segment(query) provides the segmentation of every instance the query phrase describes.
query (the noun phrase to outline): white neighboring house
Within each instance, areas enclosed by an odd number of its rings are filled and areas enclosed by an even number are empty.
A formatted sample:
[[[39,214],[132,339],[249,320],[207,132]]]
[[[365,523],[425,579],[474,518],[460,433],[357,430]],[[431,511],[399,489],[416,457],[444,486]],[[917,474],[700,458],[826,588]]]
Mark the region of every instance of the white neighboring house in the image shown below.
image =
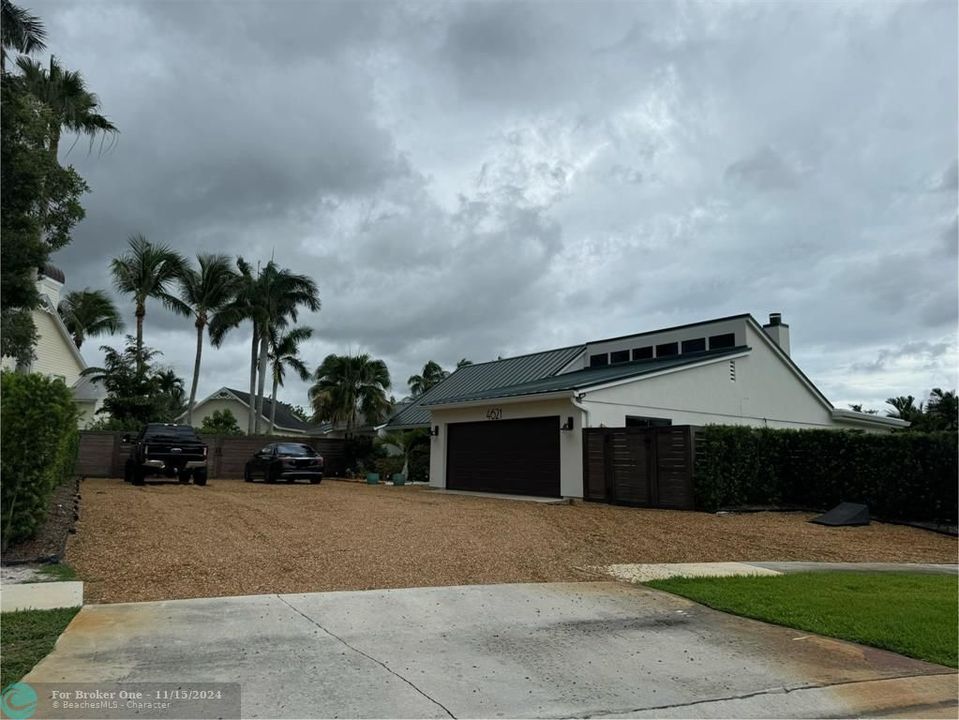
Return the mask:
[[[247,428],[251,409],[249,393],[228,387],[222,387],[194,405],[192,422],[195,427],[200,427],[204,419],[211,416],[217,411],[229,410],[236,419],[239,426],[245,433]],[[275,420],[275,427],[272,433],[268,433],[272,406],[271,398],[267,397],[264,401],[264,411],[261,420],[262,434],[270,434],[282,436],[309,436],[328,435],[331,429],[329,424],[314,424],[302,420],[294,414],[290,405],[277,401]],[[177,418],[177,422],[185,422],[187,415],[184,413]]]
[[[386,430],[416,427],[431,427],[430,485],[441,488],[472,489],[477,477],[509,471],[511,487],[514,492],[583,498],[583,428],[723,424],[778,428],[827,428],[885,432],[909,426],[905,421],[835,408],[790,358],[789,328],[775,312],[763,327],[748,313],[463,367],[389,419]]]
[[[34,351],[35,357],[25,370],[61,380],[72,389],[80,414],[78,424],[80,428],[88,427],[96,418],[95,413],[102,405],[105,393],[100,385],[80,376],[81,372],[87,368],[87,364],[74,343],[57,310],[65,280],[63,272],[52,265],[48,265],[38,273],[37,285],[41,301],[40,307],[33,311],[32,316],[37,332],[38,339]],[[3,369],[15,370],[16,364],[12,358],[4,357],[0,363]]]

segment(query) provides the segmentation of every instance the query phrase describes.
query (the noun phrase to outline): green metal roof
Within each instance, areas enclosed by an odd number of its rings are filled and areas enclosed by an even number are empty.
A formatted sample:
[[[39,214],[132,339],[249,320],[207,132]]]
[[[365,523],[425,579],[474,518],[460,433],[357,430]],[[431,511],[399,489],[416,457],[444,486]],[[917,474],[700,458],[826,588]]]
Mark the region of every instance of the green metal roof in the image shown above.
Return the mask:
[[[690,365],[707,360],[718,359],[748,351],[748,345],[733,348],[693,353],[586,369],[538,379],[533,381],[486,389],[479,389],[441,398],[431,398],[424,400],[423,405],[429,406],[488,399],[523,396],[577,390]]]
[[[422,395],[412,404],[404,408],[390,418],[388,428],[427,426],[430,422],[430,411],[426,404],[445,402],[460,396],[470,395],[496,388],[529,382],[552,377],[585,351],[585,345],[574,346],[466,366],[459,368],[446,379]]]

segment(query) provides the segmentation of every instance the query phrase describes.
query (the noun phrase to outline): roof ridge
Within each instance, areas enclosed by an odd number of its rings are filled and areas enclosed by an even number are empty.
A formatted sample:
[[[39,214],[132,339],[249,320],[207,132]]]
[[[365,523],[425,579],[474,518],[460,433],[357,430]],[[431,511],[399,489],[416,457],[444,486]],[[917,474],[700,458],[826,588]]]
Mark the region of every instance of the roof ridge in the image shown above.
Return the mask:
[[[518,355],[491,360],[473,363],[465,365],[461,368],[456,368],[455,372],[462,369],[518,359],[549,353],[559,352],[579,348],[586,349],[586,343],[577,343],[577,344],[526,353]]]

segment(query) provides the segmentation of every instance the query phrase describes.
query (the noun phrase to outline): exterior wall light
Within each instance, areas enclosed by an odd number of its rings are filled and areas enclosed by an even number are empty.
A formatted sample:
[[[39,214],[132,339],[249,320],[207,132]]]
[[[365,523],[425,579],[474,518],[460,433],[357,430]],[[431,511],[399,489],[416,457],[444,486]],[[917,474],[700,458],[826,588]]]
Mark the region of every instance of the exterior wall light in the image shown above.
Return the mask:
[[[439,435],[439,431],[440,429],[438,425],[437,426],[433,426],[430,431],[430,436],[434,437],[438,437]]]
[[[572,416],[568,416],[565,424],[560,427],[561,431],[568,432],[573,430],[573,425],[574,421]]]

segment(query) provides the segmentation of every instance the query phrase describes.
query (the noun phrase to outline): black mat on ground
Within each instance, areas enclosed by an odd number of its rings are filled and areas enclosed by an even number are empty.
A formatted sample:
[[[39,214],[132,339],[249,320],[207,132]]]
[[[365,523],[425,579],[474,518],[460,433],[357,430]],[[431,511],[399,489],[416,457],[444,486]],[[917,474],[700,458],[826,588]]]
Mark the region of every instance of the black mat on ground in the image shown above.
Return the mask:
[[[869,525],[870,521],[870,516],[868,506],[856,503],[842,502],[834,508],[825,513],[810,520],[809,522],[830,526],[850,526]]]

